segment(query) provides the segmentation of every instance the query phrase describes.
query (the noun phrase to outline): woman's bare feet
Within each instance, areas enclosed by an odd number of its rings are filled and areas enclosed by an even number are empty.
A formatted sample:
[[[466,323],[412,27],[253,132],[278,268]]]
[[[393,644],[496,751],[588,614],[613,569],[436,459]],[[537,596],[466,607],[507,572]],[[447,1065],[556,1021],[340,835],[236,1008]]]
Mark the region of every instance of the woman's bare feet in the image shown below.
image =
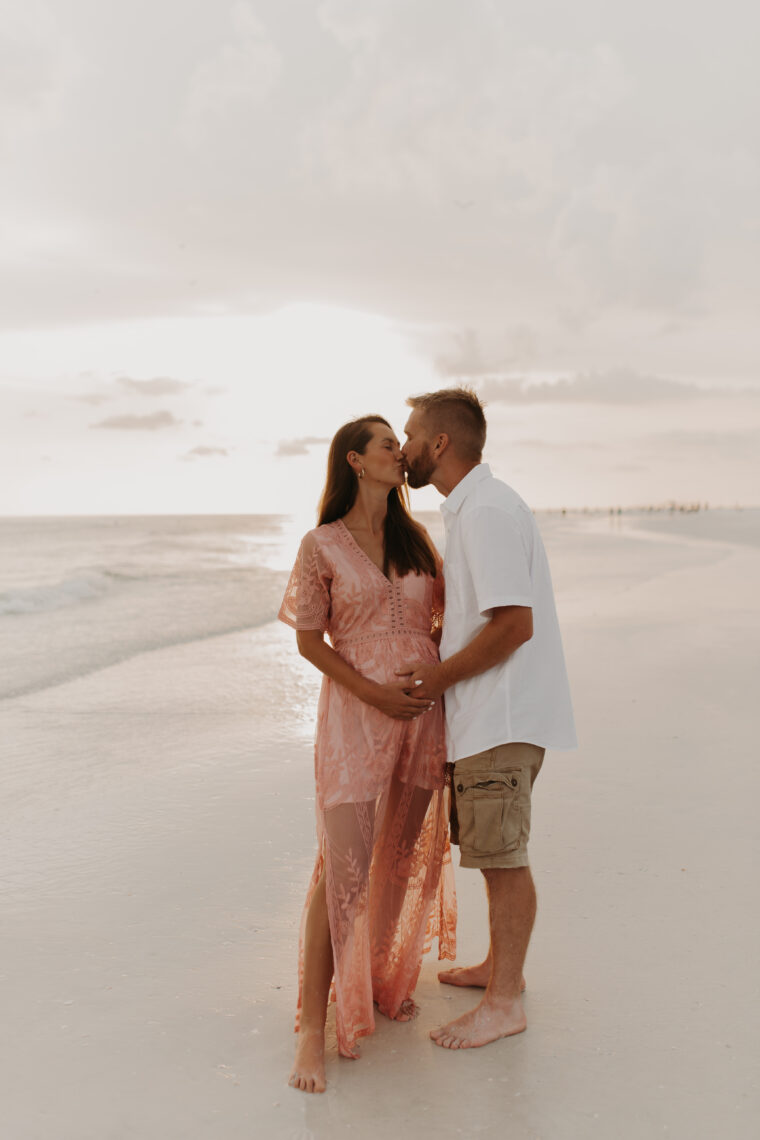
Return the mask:
[[[401,1022],[409,1021],[417,1017],[419,1012],[419,1008],[411,997],[403,1001],[394,1019]]]
[[[463,987],[473,987],[486,988],[490,979],[491,969],[490,959],[486,959],[483,963],[470,967],[453,967],[439,972],[437,976],[439,981],[445,984]],[[521,992],[525,992],[526,984],[524,977],[521,978]]]
[[[325,1050],[324,1030],[311,1030],[303,1028],[299,1031],[295,1059],[288,1082],[292,1088],[311,1093],[323,1093],[326,1087],[324,1054]]]
[[[396,1012],[392,1014],[377,1001],[375,1001],[375,1006],[379,1013],[391,1020],[402,1022],[406,1022],[416,1018],[419,1012],[419,1008],[412,998],[407,998],[402,1001]]]
[[[522,1003],[519,998],[506,1002],[496,1001],[485,996],[476,1008],[450,1023],[430,1032],[430,1038],[439,1046],[450,1049],[462,1049],[479,1047],[504,1037],[521,1033],[526,1029],[527,1022]]]

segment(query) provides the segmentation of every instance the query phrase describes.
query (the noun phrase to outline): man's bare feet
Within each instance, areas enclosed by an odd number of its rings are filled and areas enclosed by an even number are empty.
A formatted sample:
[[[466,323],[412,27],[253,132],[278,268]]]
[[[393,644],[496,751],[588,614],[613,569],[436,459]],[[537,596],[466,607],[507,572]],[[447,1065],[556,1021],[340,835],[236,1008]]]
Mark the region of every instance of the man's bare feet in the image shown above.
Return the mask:
[[[445,984],[463,987],[474,987],[485,988],[489,983],[491,972],[491,963],[488,959],[478,965],[470,967],[453,967],[439,972],[437,976],[439,981]],[[521,978],[521,992],[525,992],[526,986],[525,977]]]
[[[326,1087],[324,1055],[324,1030],[311,1030],[302,1028],[299,1033],[294,1064],[287,1084],[296,1089],[311,1093],[323,1093]]]
[[[504,1037],[521,1033],[526,1029],[527,1023],[522,1003],[519,998],[506,1002],[497,1002],[486,996],[476,1008],[450,1023],[432,1031],[429,1035],[436,1045],[450,1049],[462,1049],[479,1047]]]

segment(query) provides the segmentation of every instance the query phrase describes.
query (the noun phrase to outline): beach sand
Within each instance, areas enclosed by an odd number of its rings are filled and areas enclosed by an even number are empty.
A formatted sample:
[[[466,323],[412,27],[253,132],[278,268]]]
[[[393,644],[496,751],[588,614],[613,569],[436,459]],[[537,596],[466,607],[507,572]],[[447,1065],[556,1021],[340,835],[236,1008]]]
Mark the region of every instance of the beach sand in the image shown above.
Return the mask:
[[[752,546],[575,517],[553,527],[548,537],[581,743],[577,754],[549,754],[536,788],[531,853],[540,911],[526,965],[528,1032],[477,1051],[447,1052],[428,1041],[428,1030],[472,1006],[478,992],[439,986],[434,955],[425,960],[417,993],[420,1017],[405,1025],[378,1018],[377,1033],[363,1042],[361,1061],[340,1060],[329,1032],[328,1092],[322,1097],[301,1095],[285,1084],[292,1058],[297,929],[315,848],[311,741],[318,677],[296,654],[292,632],[278,624],[145,654],[93,675],[0,705],[8,804],[0,844],[4,896],[0,1132],[7,1140],[239,1140],[243,1138],[508,1136],[513,1140],[752,1137],[758,1135],[758,922],[756,900],[758,775],[752,727],[757,703],[760,550]],[[480,875],[457,869],[460,964],[474,961],[486,948],[485,903]]]

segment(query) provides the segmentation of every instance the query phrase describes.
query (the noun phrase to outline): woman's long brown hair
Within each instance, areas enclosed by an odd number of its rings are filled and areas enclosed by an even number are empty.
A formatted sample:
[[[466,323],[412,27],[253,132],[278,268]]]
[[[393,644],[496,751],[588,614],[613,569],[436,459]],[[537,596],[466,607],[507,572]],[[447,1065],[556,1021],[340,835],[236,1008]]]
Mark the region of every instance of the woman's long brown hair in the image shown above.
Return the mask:
[[[352,450],[363,454],[372,436],[371,425],[381,423],[390,428],[389,422],[379,415],[368,415],[356,419],[342,426],[333,437],[328,456],[327,475],[318,510],[318,525],[332,522],[343,517],[355,503],[358,492],[358,479],[345,457]],[[387,511],[384,527],[384,572],[387,576],[392,567],[400,578],[412,571],[416,574],[424,572],[436,577],[436,563],[433,549],[425,531],[409,514],[407,489],[403,487],[393,487],[388,494]]]

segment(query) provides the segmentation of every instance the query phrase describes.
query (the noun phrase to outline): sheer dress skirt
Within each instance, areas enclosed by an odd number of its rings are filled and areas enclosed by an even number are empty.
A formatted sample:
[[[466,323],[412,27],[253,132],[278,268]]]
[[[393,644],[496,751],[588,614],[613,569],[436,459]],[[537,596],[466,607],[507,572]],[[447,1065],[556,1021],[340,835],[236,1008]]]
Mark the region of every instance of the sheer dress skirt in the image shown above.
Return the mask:
[[[356,1056],[356,1040],[374,1030],[374,1005],[389,1018],[407,1018],[413,1009],[411,1000],[424,956],[437,936],[439,957],[455,959],[456,906],[448,834],[448,793],[443,786],[445,747],[441,702],[413,722],[397,721],[377,712],[376,732],[365,734],[365,748],[342,755],[342,763],[331,765],[330,741],[335,737],[334,715],[339,709],[341,720],[356,699],[326,678],[322,689],[316,746],[318,854],[302,917],[299,959],[299,993],[296,1030],[300,1022],[305,922],[311,898],[323,872],[326,878],[326,894],[334,962],[333,996],[336,1002],[336,1028],[339,1051],[345,1056]],[[352,723],[364,718],[364,705]]]

